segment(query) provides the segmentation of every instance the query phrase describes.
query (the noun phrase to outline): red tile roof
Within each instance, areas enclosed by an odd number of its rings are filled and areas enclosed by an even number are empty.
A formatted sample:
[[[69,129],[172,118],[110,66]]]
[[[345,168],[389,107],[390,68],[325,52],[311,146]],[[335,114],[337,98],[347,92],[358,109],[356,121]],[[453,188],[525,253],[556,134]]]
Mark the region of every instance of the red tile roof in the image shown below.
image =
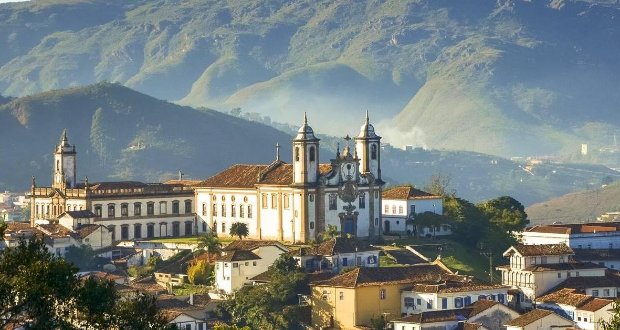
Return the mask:
[[[243,261],[256,260],[261,259],[259,256],[254,253],[250,251],[242,250],[232,250],[230,251],[224,251],[218,261],[227,262]]]
[[[423,282],[428,282],[432,283],[440,281],[447,272],[437,265],[423,264],[425,265],[419,265],[400,267],[382,267],[374,268],[366,267],[356,268],[350,271],[327,280],[312,283],[313,286],[327,286],[352,288],[357,287],[382,285],[391,284],[411,284]]]
[[[570,255],[574,254],[573,250],[565,244],[547,244],[529,245],[525,245],[521,244],[515,245],[506,251],[506,253],[510,253],[513,249],[523,256],[540,256],[563,255]]]
[[[553,312],[548,310],[539,309],[535,309],[514,319],[510,321],[505,324],[507,326],[524,327],[536,321],[553,314],[558,315]],[[567,322],[571,322],[568,319]]]
[[[196,185],[194,187],[251,188],[258,184],[275,185],[289,185],[293,183],[293,166],[280,161],[276,161],[269,165],[236,164]],[[319,164],[319,170],[321,174],[325,174],[331,171],[331,164]]]
[[[223,248],[224,251],[239,250],[246,250],[250,251],[256,249],[260,247],[269,246],[275,246],[286,251],[286,247],[281,243],[276,241],[268,240],[255,240],[247,239],[245,240],[234,240],[227,245],[227,246]]]
[[[584,233],[607,232],[612,232],[620,230],[620,222],[608,222],[606,223],[596,223],[574,224],[566,224],[544,225],[539,225],[527,228],[526,228],[525,232],[551,233],[562,234],[575,234]]]
[[[417,189],[412,186],[398,186],[396,187],[390,188],[383,191],[382,196],[383,199],[401,200],[424,199],[440,199],[444,197],[436,195]]]

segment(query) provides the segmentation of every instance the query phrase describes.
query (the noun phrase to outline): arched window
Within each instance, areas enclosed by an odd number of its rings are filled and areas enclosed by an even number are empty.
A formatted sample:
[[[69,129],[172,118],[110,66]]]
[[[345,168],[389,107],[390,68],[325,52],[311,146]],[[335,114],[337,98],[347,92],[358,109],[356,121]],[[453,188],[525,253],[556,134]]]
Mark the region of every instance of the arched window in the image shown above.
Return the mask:
[[[372,160],[376,160],[377,158],[377,148],[376,144],[372,144],[371,147],[371,158]]]
[[[312,145],[309,149],[309,161],[311,162],[315,161],[316,157],[315,156],[315,147],[313,146]]]
[[[299,161],[299,147],[295,147],[295,161]]]

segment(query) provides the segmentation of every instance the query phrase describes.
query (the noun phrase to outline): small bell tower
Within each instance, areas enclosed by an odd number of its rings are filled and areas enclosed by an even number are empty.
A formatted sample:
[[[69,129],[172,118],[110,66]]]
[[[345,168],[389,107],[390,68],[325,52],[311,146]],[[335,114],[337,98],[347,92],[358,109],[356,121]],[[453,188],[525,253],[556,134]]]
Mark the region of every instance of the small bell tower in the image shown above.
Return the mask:
[[[373,125],[370,124],[369,119],[368,111],[366,111],[365,123],[361,126],[359,135],[355,138],[356,148],[356,152],[360,160],[360,173],[372,173],[375,179],[381,180],[380,153],[381,146],[380,144],[381,137],[376,134]]]
[[[304,124],[300,127],[296,136],[293,140],[293,168],[294,176],[293,185],[305,185],[309,183],[314,183],[318,180],[319,172],[319,139],[315,137],[313,130],[308,124],[307,116],[304,112]]]
[[[75,146],[69,143],[66,128],[62,133],[59,144],[56,147],[54,153],[53,176],[53,187],[61,189],[68,188],[74,188],[76,184],[76,155]]]

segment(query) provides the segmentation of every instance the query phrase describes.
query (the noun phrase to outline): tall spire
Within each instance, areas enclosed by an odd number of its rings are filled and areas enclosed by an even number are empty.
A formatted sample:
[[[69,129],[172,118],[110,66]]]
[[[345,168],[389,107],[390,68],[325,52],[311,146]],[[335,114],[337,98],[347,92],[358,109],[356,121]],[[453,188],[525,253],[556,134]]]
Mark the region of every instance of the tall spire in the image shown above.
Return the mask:
[[[308,123],[307,114],[308,113],[304,112],[304,125],[307,125]]]
[[[369,123],[369,114],[367,109],[366,111],[365,122],[367,126]]]
[[[68,143],[67,130],[68,129],[64,128],[62,133],[61,138],[60,144],[63,145],[67,143]]]

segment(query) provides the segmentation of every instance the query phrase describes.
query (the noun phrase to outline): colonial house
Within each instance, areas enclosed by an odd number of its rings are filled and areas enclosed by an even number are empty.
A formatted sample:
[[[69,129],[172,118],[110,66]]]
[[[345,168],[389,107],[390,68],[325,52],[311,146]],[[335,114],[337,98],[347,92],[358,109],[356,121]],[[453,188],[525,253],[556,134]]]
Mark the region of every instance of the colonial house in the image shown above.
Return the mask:
[[[301,248],[300,250],[293,252],[293,256],[298,262],[307,272],[318,271],[330,271],[337,272],[346,267],[379,267],[379,257],[380,249],[373,247],[367,241],[357,240],[352,238],[336,237],[310,247]]]
[[[215,263],[215,288],[220,292],[226,294],[231,294],[243,286],[248,285],[252,283],[252,278],[268,270],[268,265],[262,262],[260,257],[256,254],[250,251],[244,250],[225,250]]]
[[[605,222],[607,223],[595,222],[597,223],[566,224],[539,225],[527,228],[523,232],[519,233],[523,244],[533,245],[534,244],[557,244],[562,243],[567,245],[574,249],[620,249],[620,222]]]
[[[31,211],[30,224],[54,222],[66,211],[77,211],[90,210],[95,216],[93,223],[106,226],[112,233],[112,240],[124,240],[157,237],[191,235],[197,232],[194,211],[194,192],[189,184],[177,181],[170,183],[146,183],[130,181],[118,182],[101,182],[89,183],[88,178],[81,182],[77,182],[76,147],[70,144],[65,130],[54,152],[52,186],[37,186],[34,176],[29,194]]]
[[[567,279],[555,288],[549,291],[549,293],[562,289],[572,289],[576,292],[583,293],[594,297],[598,297],[610,299],[618,298],[620,290],[620,274],[619,272],[607,269],[604,276],[571,277]]]
[[[312,325],[319,327],[332,327],[346,329],[352,329],[358,326],[369,326],[372,318],[376,319],[385,315],[398,316],[401,312],[401,290],[417,283],[438,282],[449,272],[439,265],[429,264],[422,264],[413,266],[399,267],[365,267],[357,268],[326,280],[311,283]]]
[[[613,300],[597,298],[587,294],[579,293],[573,289],[562,289],[540,297],[536,299],[537,304],[537,308],[541,308],[551,310],[565,318],[573,320],[580,329],[593,330],[603,329],[600,325],[601,321],[609,321],[612,316],[611,312]]]
[[[208,329],[206,320],[207,316],[207,312],[204,306],[194,305],[190,298],[189,302],[183,297],[164,295],[162,295],[157,298],[156,304],[159,309],[169,324],[175,325],[177,329],[190,330],[204,330]]]
[[[415,314],[408,315],[402,318],[392,321],[393,329],[398,330],[449,329],[476,329],[480,330],[489,329],[499,329],[501,325],[512,320],[520,316],[518,312],[498,302],[489,300],[479,300],[470,305],[457,309],[430,311],[426,311]]]
[[[525,245],[516,245],[509,248],[503,255],[510,259],[510,263],[496,268],[502,272],[502,284],[510,286],[519,291],[515,294],[512,303],[518,306],[530,306],[533,300],[547,292],[567,279],[572,277],[599,276],[605,276],[605,267],[590,263],[577,262],[572,259],[573,250],[564,243],[557,244]]]
[[[289,252],[289,249],[284,245],[278,241],[256,240],[234,240],[225,247],[223,249],[224,252],[239,250],[251,251],[260,257],[261,268],[267,268],[271,265],[284,253]]]
[[[314,239],[330,225],[334,225],[341,233],[363,238],[381,235],[382,230],[380,206],[382,189],[380,143],[381,137],[377,135],[367,116],[353,147],[349,146],[350,138],[346,137],[346,145],[341,153],[338,148],[335,158],[328,163],[320,163],[320,144],[306,118],[292,142],[293,157],[291,165],[280,159],[278,145],[275,159],[271,164],[257,165],[240,164],[234,165],[196,185],[196,201],[198,209],[198,227],[200,231],[210,230],[217,233],[227,233],[234,221],[248,224],[250,238],[297,242],[307,242]]]
[[[441,215],[443,214],[443,197],[438,195],[434,195],[410,186],[397,186],[383,191],[382,198],[382,215],[384,223],[383,227],[385,232],[400,233],[407,233],[407,231],[414,233],[419,236],[442,236],[451,234],[451,229],[449,225],[443,224],[435,228],[424,226],[418,226],[415,221],[416,215],[426,212],[430,212]]]
[[[428,311],[441,310],[459,309],[469,305],[473,302],[480,301],[496,301],[502,304],[507,304],[507,292],[510,287],[503,285],[484,284],[474,280],[471,276],[453,275],[447,275],[443,281],[438,283],[424,283],[416,284],[401,291],[401,313],[406,315]]]
[[[573,326],[573,322],[549,310],[539,309],[535,309],[518,317],[506,323],[505,324],[506,330],[530,330],[553,329],[566,329]]]

